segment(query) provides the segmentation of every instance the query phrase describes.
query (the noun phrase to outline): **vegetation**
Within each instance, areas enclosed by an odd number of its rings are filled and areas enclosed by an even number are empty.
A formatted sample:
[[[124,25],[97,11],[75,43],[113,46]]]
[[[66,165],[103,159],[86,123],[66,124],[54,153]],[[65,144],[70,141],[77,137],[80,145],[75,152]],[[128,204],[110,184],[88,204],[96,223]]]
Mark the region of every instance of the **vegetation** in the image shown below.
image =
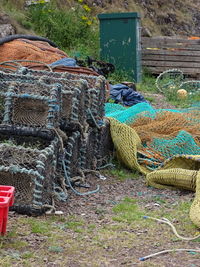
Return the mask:
[[[22,26],[26,29],[34,31],[38,35],[48,38],[56,43],[64,51],[71,56],[82,57],[89,55],[97,58],[99,53],[98,26],[97,18],[93,13],[90,7],[79,0],[74,2],[71,6],[68,4],[60,6],[60,1],[52,1],[47,3],[43,0],[38,1],[38,5],[32,4],[24,10],[23,7],[25,1],[17,1],[9,0],[7,1],[3,1],[4,10]]]
[[[140,264],[138,258],[161,250],[165,248],[196,247],[198,240],[192,242],[182,241],[175,236],[169,226],[157,223],[156,221],[149,219],[144,219],[144,215],[160,218],[165,217],[174,222],[178,232],[185,236],[197,235],[195,227],[190,223],[188,215],[191,201],[188,197],[182,200],[176,195],[170,197],[164,193],[157,195],[153,192],[145,197],[141,197],[144,192],[138,192],[138,197],[126,197],[120,200],[116,203],[108,203],[106,207],[97,208],[90,213],[95,212],[97,217],[91,222],[84,213],[82,215],[74,216],[69,215],[32,218],[28,218],[23,216],[9,217],[9,225],[11,229],[5,237],[0,237],[0,245],[1,251],[0,266],[4,267],[17,266],[33,267],[36,266],[47,266],[48,263],[55,263],[58,267],[71,266],[72,262],[76,266],[113,266],[113,261],[115,266],[166,266],[170,258],[155,257],[152,261],[147,261],[145,265]],[[185,262],[195,263],[199,258],[199,254],[195,253],[193,254],[185,253],[184,258]],[[179,255],[172,254],[172,259],[178,259]],[[119,259],[115,259],[115,255],[119,255]],[[181,266],[177,262],[177,266]]]

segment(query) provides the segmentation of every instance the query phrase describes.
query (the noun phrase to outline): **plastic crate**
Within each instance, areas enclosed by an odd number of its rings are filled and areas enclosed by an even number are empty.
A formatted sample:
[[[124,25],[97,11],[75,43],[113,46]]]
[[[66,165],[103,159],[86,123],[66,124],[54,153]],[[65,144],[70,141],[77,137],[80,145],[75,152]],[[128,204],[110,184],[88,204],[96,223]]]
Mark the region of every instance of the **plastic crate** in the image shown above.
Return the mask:
[[[14,194],[15,188],[11,186],[1,186],[0,184],[0,234],[3,235],[6,233],[7,223],[8,219],[8,215],[9,207],[13,205],[14,201]]]
[[[12,186],[6,186],[0,185],[0,197],[9,197],[10,199],[9,206],[12,206],[14,203],[14,196],[15,188]]]

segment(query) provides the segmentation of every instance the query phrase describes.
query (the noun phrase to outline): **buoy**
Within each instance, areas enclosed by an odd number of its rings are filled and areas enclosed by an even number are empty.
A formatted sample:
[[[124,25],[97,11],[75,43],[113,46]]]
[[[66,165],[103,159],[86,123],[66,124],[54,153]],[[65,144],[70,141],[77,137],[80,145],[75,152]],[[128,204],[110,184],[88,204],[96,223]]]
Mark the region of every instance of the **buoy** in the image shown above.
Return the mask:
[[[178,99],[179,99],[183,100],[186,99],[188,94],[186,90],[184,89],[180,89],[177,91],[177,95]]]

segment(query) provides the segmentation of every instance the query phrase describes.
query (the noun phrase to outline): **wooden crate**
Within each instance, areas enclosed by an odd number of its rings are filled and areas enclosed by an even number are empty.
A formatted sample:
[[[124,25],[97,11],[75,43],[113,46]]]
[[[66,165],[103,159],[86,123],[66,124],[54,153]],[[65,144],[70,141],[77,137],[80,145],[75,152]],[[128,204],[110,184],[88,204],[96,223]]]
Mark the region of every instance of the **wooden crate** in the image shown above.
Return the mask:
[[[159,74],[164,71],[170,69],[180,69],[185,74],[192,77],[200,77],[200,39],[195,40],[187,38],[180,38],[161,36],[163,37],[143,37],[141,41],[142,43],[142,66],[147,68],[148,71],[153,74]]]

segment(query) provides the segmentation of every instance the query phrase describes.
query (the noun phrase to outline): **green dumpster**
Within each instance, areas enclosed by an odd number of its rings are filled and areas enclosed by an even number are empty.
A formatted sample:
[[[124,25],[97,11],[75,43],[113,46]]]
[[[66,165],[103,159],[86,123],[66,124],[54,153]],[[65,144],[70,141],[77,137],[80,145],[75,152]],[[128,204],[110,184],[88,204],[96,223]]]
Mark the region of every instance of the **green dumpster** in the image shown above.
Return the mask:
[[[115,13],[99,14],[98,16],[100,23],[100,55],[101,59],[109,62],[115,65],[117,69],[125,71],[136,83],[141,81],[141,55],[140,32],[140,15],[135,12],[130,13]]]

